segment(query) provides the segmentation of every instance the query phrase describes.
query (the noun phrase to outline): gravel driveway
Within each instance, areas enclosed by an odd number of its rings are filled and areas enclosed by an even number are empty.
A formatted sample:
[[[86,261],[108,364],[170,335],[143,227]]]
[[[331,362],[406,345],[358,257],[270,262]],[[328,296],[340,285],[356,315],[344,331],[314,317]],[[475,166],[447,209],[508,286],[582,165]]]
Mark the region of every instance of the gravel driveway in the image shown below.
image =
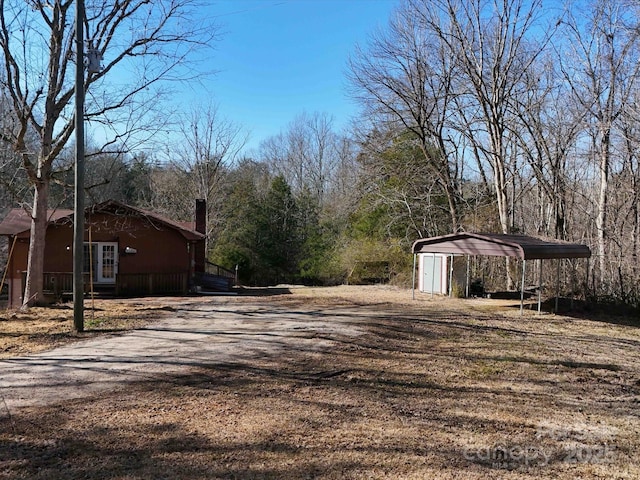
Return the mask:
[[[102,337],[79,342],[38,354],[0,361],[0,413],[4,410],[10,412],[19,407],[47,405],[67,399],[93,395],[101,391],[125,388],[128,382],[156,378],[168,374],[179,374],[200,365],[241,363],[251,358],[276,354],[291,348],[310,350],[327,348],[331,342],[328,338],[339,329],[340,335],[357,336],[361,331],[353,310],[328,309],[317,310],[310,306],[288,306],[272,302],[214,297],[186,303],[175,303],[168,317],[144,328],[119,335]],[[359,310],[357,315],[366,316],[367,312]]]

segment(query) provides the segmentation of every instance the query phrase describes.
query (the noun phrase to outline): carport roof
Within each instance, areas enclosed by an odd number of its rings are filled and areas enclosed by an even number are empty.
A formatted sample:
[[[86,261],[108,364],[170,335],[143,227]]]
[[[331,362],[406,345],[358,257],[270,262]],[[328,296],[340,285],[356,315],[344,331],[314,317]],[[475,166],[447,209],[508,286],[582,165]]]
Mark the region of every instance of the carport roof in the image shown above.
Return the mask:
[[[587,245],[564,242],[557,240],[545,240],[531,236],[478,233],[460,233],[417,240],[413,245],[412,253],[431,253],[498,256],[507,256],[526,260],[533,259],[576,258],[590,258],[591,252]]]

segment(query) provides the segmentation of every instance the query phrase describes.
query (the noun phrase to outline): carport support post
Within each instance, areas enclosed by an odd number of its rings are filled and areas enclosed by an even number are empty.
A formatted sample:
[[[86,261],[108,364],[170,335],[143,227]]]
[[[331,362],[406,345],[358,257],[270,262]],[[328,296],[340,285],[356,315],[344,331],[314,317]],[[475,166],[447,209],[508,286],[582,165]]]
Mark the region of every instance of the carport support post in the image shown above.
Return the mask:
[[[466,255],[467,264],[466,269],[465,290],[465,298],[469,298],[470,282],[470,256]]]
[[[435,267],[436,255],[437,254],[433,253],[432,272],[431,291],[431,296],[432,300],[434,296],[435,278]]]
[[[573,310],[574,306],[574,300],[576,289],[576,280],[575,278],[576,274],[576,270],[575,261],[573,258],[571,261],[571,300],[570,309]]]
[[[450,299],[452,296],[452,290],[453,270],[453,262],[454,256],[452,253],[450,256],[450,263],[448,288],[448,292]]]
[[[520,311],[521,317],[523,314],[524,292],[525,279],[526,267],[526,259],[522,259],[522,270],[521,291],[521,298]]]
[[[585,302],[586,302],[588,294],[589,294],[589,278],[590,262],[590,258],[586,258],[586,264],[585,285],[584,291],[585,298]]]
[[[556,285],[555,309],[554,313],[558,312],[559,297],[560,291],[560,275],[561,259],[557,259]]]
[[[412,299],[415,300],[415,287],[416,267],[416,258],[417,256],[414,252],[413,257],[413,261],[412,280]]]
[[[538,262],[538,313],[542,312],[541,311],[541,299],[542,279],[542,259],[539,259]]]

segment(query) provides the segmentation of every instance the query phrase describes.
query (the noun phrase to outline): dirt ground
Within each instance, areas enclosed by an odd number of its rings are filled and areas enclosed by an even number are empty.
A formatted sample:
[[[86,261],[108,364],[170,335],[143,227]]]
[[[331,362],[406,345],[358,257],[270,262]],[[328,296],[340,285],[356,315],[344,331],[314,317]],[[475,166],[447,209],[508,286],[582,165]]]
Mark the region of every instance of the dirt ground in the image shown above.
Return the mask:
[[[390,287],[338,287],[334,288],[283,288],[265,295],[207,298],[206,303],[228,311],[251,307],[251,321],[260,322],[262,314],[305,315],[309,323],[299,345],[237,357],[128,383],[126,387],[42,406],[11,408],[0,397],[0,479],[314,479],[490,479],[631,479],[640,478],[640,326],[637,318],[597,314],[584,309],[563,315],[526,311],[520,316],[518,301],[454,300],[424,295]],[[198,300],[154,298],[97,302],[86,315],[88,333],[72,334],[70,308],[35,309],[25,314],[10,312],[0,314],[0,356],[10,358],[102,336],[118,341],[123,332],[188,313],[183,304]],[[350,332],[319,328],[339,310],[338,324]]]

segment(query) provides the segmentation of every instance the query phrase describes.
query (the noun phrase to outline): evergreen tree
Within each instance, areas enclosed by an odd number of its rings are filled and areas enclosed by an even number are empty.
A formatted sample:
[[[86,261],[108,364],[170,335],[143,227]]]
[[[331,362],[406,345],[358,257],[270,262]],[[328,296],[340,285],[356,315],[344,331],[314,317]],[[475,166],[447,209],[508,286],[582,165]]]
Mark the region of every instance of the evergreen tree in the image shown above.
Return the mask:
[[[255,285],[259,283],[259,272],[263,269],[256,243],[258,235],[258,228],[256,221],[259,215],[261,192],[261,186],[267,176],[266,172],[261,165],[250,160],[244,160],[228,175],[226,183],[221,193],[225,198],[220,215],[223,219],[218,230],[213,233],[213,245],[211,257],[213,262],[229,269],[235,269],[237,265],[240,283],[246,285]]]
[[[264,268],[262,273],[263,281],[270,283],[278,283],[290,281],[295,277],[300,249],[300,240],[298,224],[298,208],[290,187],[283,176],[277,176],[273,180],[269,189],[257,213],[256,224],[257,230],[256,248]]]

